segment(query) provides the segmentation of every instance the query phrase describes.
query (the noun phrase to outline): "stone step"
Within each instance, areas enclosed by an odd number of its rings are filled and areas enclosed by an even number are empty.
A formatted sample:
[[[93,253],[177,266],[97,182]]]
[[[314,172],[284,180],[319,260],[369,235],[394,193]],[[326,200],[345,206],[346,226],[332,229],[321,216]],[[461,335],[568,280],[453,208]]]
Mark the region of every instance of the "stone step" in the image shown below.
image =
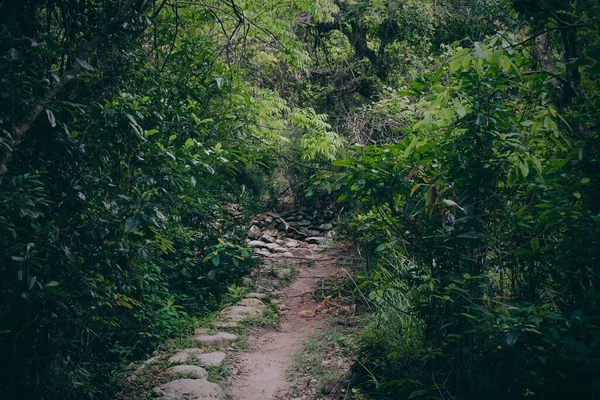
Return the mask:
[[[193,340],[200,346],[220,346],[229,344],[236,341],[238,339],[237,335],[225,332],[219,332],[213,335],[201,334],[193,336]]]
[[[170,378],[175,378],[182,375],[189,379],[202,379],[207,377],[207,371],[203,368],[199,366],[193,365],[176,365],[165,370],[162,374],[163,375]]]
[[[159,400],[188,400],[211,399],[222,399],[224,395],[220,386],[205,379],[178,379],[159,386],[154,388],[153,392],[157,395]]]
[[[179,351],[168,359],[169,363],[182,364],[184,363],[189,364],[193,364],[196,360],[202,367],[217,367],[222,364],[226,357],[225,353],[219,351],[206,353],[197,348],[193,348],[189,349],[184,349]]]

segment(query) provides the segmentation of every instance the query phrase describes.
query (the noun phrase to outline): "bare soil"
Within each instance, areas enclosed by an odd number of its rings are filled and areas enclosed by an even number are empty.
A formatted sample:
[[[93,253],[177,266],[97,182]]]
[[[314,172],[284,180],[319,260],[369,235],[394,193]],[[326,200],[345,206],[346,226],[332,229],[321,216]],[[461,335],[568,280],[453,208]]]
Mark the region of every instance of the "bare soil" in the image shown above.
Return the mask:
[[[335,267],[336,257],[330,253],[324,255],[311,264],[297,262],[298,275],[291,285],[284,289],[279,301],[286,306],[287,310],[280,312],[280,328],[276,331],[262,331],[250,338],[250,350],[240,354],[234,363],[238,372],[233,375],[229,386],[231,399],[236,400],[263,400],[286,399],[289,388],[289,383],[286,378],[286,372],[292,362],[292,355],[302,349],[304,342],[312,336],[317,329],[325,326],[327,316],[318,313],[318,304],[312,300],[311,293],[318,280],[334,276],[340,271]]]

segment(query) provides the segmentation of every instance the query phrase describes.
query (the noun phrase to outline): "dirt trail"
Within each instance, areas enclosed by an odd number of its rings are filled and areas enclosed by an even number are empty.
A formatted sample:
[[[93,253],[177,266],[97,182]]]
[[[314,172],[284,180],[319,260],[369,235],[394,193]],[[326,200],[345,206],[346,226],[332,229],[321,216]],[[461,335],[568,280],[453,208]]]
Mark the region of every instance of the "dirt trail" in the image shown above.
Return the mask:
[[[325,324],[325,318],[315,313],[317,304],[309,298],[317,281],[322,278],[334,276],[336,272],[334,257],[329,254],[317,260],[315,266],[310,267],[305,264],[297,263],[298,275],[294,282],[288,287],[283,290],[284,295],[278,300],[290,309],[280,318],[280,330],[274,331],[262,332],[250,339],[251,350],[241,354],[236,362],[239,372],[232,380],[230,386],[230,395],[233,400],[261,400],[286,399],[289,384],[286,379],[286,371],[292,362],[292,355],[301,349],[305,341],[314,334],[317,329]],[[312,317],[303,317],[298,314],[302,311],[312,311]]]

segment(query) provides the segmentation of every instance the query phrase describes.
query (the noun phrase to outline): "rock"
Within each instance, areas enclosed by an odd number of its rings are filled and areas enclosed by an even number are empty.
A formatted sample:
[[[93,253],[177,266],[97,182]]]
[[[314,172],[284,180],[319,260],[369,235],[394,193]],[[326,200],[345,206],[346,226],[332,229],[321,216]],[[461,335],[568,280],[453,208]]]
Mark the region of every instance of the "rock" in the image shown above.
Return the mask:
[[[310,310],[302,310],[304,311],[300,311],[298,315],[304,318],[311,318],[316,316],[315,312]]]
[[[192,365],[177,365],[172,367],[171,367],[164,371],[163,374],[164,375],[171,378],[183,375],[187,378],[192,379],[202,379],[207,377],[207,371],[203,368],[198,366]]]
[[[266,249],[260,249],[256,251],[256,254],[265,257],[271,257],[272,255],[269,250],[265,248]]]
[[[275,250],[280,248],[280,246],[278,244],[274,243],[269,243],[268,242],[267,247],[271,252],[274,252]]]
[[[293,258],[294,256],[293,254],[288,251],[282,253],[273,254],[271,255],[279,258]]]
[[[201,350],[196,348],[189,349],[184,349],[179,351],[174,355],[169,358],[168,361],[175,364],[190,363],[195,360],[201,365],[206,367],[219,366],[221,365],[225,358],[225,353],[221,352],[217,352],[205,353]]]
[[[268,229],[264,231],[263,232],[263,236],[268,236],[275,237],[275,238],[279,236],[279,231],[276,229]]]
[[[286,244],[286,241],[282,239],[277,239],[275,243],[280,244],[278,245],[282,246]]]
[[[239,306],[243,306],[256,308],[262,310],[266,307],[264,303],[260,300],[256,298],[246,298],[241,300],[236,304]]]
[[[264,219],[265,223],[270,224],[274,221],[273,217],[269,215],[267,215]]]
[[[294,248],[298,247],[300,242],[294,239],[286,239],[284,243],[286,247],[293,248]]]
[[[205,334],[209,332],[209,330],[208,328],[200,327],[198,328],[196,328],[194,332],[195,335],[201,335]]]
[[[223,397],[223,393],[219,385],[210,382],[205,379],[179,379],[159,386],[154,388],[153,391],[162,400],[192,400],[215,399],[220,399]]]
[[[284,253],[289,252],[289,249],[284,247],[279,247],[272,250],[274,253]]]
[[[277,278],[281,279],[285,279],[291,277],[292,273],[291,269],[287,268],[282,268],[275,271]]]
[[[252,285],[252,280],[251,278],[246,276],[242,278],[242,285],[247,287]]]
[[[320,225],[319,225],[317,229],[321,231],[328,231],[332,229],[333,227],[334,226],[330,223],[325,223]]]
[[[221,321],[217,320],[212,323],[213,326],[219,328],[236,328],[239,326],[238,322],[234,321]]]
[[[193,338],[198,345],[203,346],[218,346],[228,344],[234,342],[239,338],[236,335],[225,332],[219,332],[214,335],[208,335],[202,334],[194,336]]]
[[[268,245],[263,242],[258,240],[253,240],[248,243],[248,246],[255,248],[266,248],[267,246]]]
[[[265,299],[268,297],[267,294],[262,293],[258,293],[252,292],[253,293],[249,293],[244,297],[251,299]]]
[[[305,243],[306,242],[310,244],[323,244],[326,240],[326,238],[324,237],[309,237],[305,239]]]
[[[312,222],[308,220],[302,220],[298,222],[298,225],[302,227],[307,227],[312,225]]]
[[[264,234],[263,234],[261,238],[262,241],[266,243],[274,243],[278,240],[272,236]]]
[[[317,236],[321,235],[321,231],[315,230],[309,230],[308,233],[308,235],[312,237],[313,236]]]
[[[248,237],[249,237],[253,239],[257,239],[261,237],[262,233],[261,229],[257,226],[256,225],[252,225],[249,230]]]
[[[336,233],[336,232],[332,230],[326,233],[328,234],[325,236],[329,239],[333,239],[335,237]]]
[[[223,362],[225,360],[226,354],[222,352],[212,352],[210,353],[206,353],[202,354],[197,358],[200,364],[206,367],[219,367]]]
[[[288,250],[293,256],[298,257],[307,257],[312,254],[312,251],[310,249],[302,248],[291,248]]]
[[[226,320],[237,322],[241,321],[248,318],[254,318],[262,316],[262,310],[254,307],[244,306],[231,306],[224,309],[221,313],[221,319]]]

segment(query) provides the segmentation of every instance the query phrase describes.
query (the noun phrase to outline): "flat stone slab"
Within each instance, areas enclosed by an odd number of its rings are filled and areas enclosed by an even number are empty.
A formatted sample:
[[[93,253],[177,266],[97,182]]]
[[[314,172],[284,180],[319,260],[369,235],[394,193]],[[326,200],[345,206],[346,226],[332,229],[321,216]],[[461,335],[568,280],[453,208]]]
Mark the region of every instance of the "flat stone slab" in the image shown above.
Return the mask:
[[[297,257],[307,257],[313,254],[313,252],[311,249],[301,248],[291,248],[287,250],[294,256]]]
[[[223,394],[222,389],[217,384],[210,382],[205,379],[177,379],[179,380],[172,381],[154,388],[153,391],[162,400],[193,400],[216,399],[223,399]]]
[[[231,306],[224,309],[221,313],[221,319],[226,320],[238,322],[248,318],[253,318],[262,316],[262,310],[255,307],[245,306]]]
[[[236,304],[239,306],[243,306],[256,308],[261,310],[261,311],[265,309],[265,304],[260,300],[256,298],[246,298],[241,300]]]
[[[278,240],[274,237],[269,235],[264,234],[263,236],[262,234],[261,240],[266,243],[276,243],[277,241]]]
[[[238,322],[234,321],[221,320],[217,320],[212,323],[213,326],[219,328],[235,328],[239,326]]]
[[[195,360],[201,365],[205,367],[217,367],[221,365],[226,357],[225,353],[221,352],[215,352],[205,353],[201,350],[196,348],[188,349],[181,350],[167,360],[172,363],[177,363],[177,364],[193,362]]]
[[[267,243],[266,245],[269,251],[270,250],[272,252],[276,251],[278,249],[282,247],[276,243]]]
[[[260,249],[256,251],[256,254],[265,257],[270,257],[272,256],[272,252],[271,254],[268,249],[264,248],[266,249]]]
[[[172,367],[171,367],[164,371],[162,375],[172,378],[174,378],[182,375],[189,379],[201,379],[206,378],[207,372],[204,368],[194,365],[177,365]]]
[[[258,240],[253,240],[249,242],[248,241],[248,246],[255,248],[267,248],[267,244],[265,242]]]
[[[267,294],[261,293],[251,292],[253,293],[249,293],[244,297],[249,298],[260,299],[264,299],[268,297]]]
[[[217,334],[213,335],[200,334],[193,337],[194,341],[201,346],[214,346],[225,345],[233,342],[238,339],[237,335],[232,334],[225,332],[218,332]]]
[[[283,253],[278,253],[270,255],[273,256],[277,258],[293,258],[294,256],[291,252],[287,251]]]

